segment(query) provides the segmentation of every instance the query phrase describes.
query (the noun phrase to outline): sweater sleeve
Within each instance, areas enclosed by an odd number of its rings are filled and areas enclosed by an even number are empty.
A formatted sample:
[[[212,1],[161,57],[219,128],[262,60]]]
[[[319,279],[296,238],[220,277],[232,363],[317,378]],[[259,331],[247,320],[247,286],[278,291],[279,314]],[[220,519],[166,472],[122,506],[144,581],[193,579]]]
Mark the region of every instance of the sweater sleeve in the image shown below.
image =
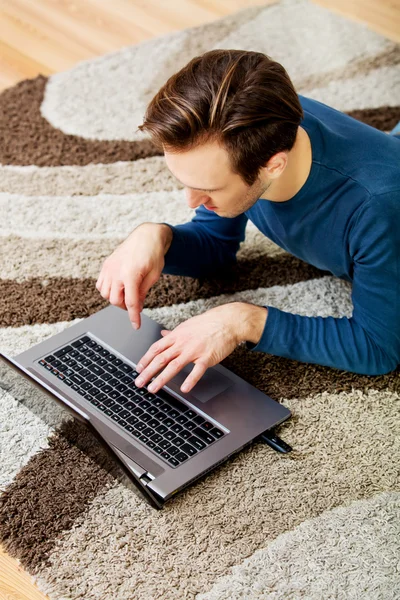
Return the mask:
[[[305,362],[324,365],[362,374],[373,375],[385,374],[395,369],[400,362],[400,191],[375,196],[373,204],[370,200],[361,207],[350,236],[349,251],[353,261],[353,285],[352,290],[353,314],[351,318],[308,317],[291,314],[268,306],[268,315],[262,335],[257,345],[246,343],[251,351],[260,351]]]
[[[190,222],[175,226],[165,223],[172,229],[173,235],[172,243],[165,256],[165,265],[162,272],[166,274],[189,276],[196,278],[207,276],[236,263],[236,254],[242,241],[245,237],[245,229],[248,218],[244,213],[234,218],[221,217],[201,206],[195,210],[196,214]]]

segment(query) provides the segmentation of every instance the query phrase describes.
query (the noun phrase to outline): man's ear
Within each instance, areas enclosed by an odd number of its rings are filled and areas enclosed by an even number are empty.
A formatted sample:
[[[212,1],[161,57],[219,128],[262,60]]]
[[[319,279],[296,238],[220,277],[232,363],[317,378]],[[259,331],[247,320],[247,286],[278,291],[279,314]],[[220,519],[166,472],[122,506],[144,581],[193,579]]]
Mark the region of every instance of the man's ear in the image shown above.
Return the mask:
[[[282,151],[277,153],[271,157],[266,165],[266,169],[268,173],[268,176],[270,179],[274,179],[280,176],[286,167],[288,160],[287,152]]]

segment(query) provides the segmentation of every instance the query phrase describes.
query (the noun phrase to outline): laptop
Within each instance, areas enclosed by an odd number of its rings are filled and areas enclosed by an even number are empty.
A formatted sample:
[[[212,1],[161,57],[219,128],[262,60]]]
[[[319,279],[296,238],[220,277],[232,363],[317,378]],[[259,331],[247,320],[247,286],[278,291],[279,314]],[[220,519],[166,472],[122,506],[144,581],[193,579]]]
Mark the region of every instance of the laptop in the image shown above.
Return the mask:
[[[133,330],[127,310],[110,305],[105,308],[13,357],[0,352],[0,386],[7,390],[7,374],[23,378],[57,402],[88,427],[134,485],[133,489],[153,507],[159,509],[176,494],[205,475],[256,439],[290,417],[290,410],[277,402],[220,364],[208,369],[200,380],[189,393],[181,393],[180,386],[195,364],[191,363],[155,394],[148,392],[147,387],[137,388],[133,382],[137,376],[136,364],[152,344],[162,337],[160,331],[166,327],[141,313],[141,329]]]

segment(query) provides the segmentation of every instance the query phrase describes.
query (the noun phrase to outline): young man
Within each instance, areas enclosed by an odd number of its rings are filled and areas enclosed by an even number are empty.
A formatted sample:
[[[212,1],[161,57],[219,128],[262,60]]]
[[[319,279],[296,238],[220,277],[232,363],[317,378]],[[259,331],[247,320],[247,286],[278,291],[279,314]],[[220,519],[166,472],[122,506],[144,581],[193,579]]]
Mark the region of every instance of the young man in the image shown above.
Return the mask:
[[[190,362],[196,364],[180,389],[190,391],[208,368],[223,360],[243,340],[249,349],[374,376],[395,370],[400,361],[400,138],[377,130],[319,102],[297,94],[283,66],[261,53],[235,50],[214,50],[195,58],[168,80],[149,104],[141,130],[149,132],[154,142],[163,150],[168,168],[185,187],[187,203],[197,212],[191,222],[180,225],[146,223],[138,227],[104,265],[97,284],[103,296],[128,309],[132,322],[140,323],[139,313],[148,290],[162,273],[200,277],[233,264],[249,218],[268,238],[295,256],[352,283],[353,314],[351,318],[306,317],[238,301],[220,306],[187,320],[172,331],[163,331],[163,338],[151,346],[142,359],[137,385],[145,385],[158,373],[149,391],[157,391]]]

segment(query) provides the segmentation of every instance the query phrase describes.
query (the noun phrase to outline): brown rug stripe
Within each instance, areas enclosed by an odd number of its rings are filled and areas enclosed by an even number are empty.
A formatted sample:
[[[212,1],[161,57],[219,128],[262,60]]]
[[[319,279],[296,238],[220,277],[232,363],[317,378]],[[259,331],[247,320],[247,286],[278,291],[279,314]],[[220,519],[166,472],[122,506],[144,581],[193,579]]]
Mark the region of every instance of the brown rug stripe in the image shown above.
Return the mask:
[[[325,392],[331,393],[350,392],[355,389],[365,392],[369,389],[387,391],[400,392],[400,364],[394,372],[385,375],[377,376],[361,375],[323,366],[300,362],[258,352],[251,352],[243,344],[220,363],[262,391],[276,400],[302,398]]]
[[[86,165],[90,163],[113,163],[119,161],[131,161],[161,154],[148,139],[135,142],[119,141],[98,141],[67,134],[54,128],[42,117],[40,110],[47,78],[40,76],[31,80],[25,80],[0,94],[0,165],[28,165],[45,166]],[[400,106],[394,107],[385,106],[347,113],[384,131],[391,130],[400,119]]]
[[[60,532],[71,528],[76,519],[103,488],[114,483],[116,478],[121,480],[122,473],[115,461],[111,459],[105,450],[84,424],[74,419],[63,422],[63,426],[48,438],[49,447],[34,455],[16,476],[0,497],[0,541],[7,552],[12,556],[18,557],[24,567],[31,571],[37,566],[42,568]]]
[[[42,117],[40,110],[47,78],[41,75],[34,79],[22,81],[15,86],[4,91],[0,96],[0,163],[6,165],[29,165],[46,166],[85,165],[91,163],[113,163],[119,161],[131,161],[160,154],[149,140],[143,140],[139,142],[115,141],[103,141],[89,140],[77,136],[65,134],[61,131],[54,128]]]
[[[108,305],[108,301],[104,300],[95,286],[97,279],[87,278],[60,278],[52,277],[46,279],[46,284],[39,278],[31,278],[22,282],[0,279],[0,327],[15,327],[40,323],[51,323],[87,317]],[[219,277],[208,278],[203,280],[162,274],[160,280],[150,289],[145,302],[145,308],[153,308],[188,302],[194,300],[252,289],[277,285],[286,285],[326,276],[328,273],[311,266],[288,254],[271,257],[265,257],[261,262],[259,258],[238,262],[237,266]]]

